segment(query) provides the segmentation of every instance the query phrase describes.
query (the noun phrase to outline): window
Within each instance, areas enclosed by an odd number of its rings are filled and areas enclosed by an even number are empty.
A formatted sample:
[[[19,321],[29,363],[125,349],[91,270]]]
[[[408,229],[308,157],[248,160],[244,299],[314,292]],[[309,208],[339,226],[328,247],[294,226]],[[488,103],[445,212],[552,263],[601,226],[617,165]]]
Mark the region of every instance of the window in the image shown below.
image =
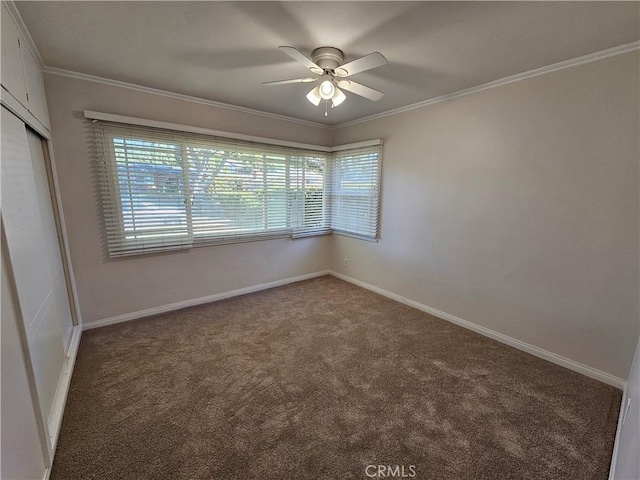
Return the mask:
[[[377,240],[378,234],[380,191],[381,156],[381,147],[377,145],[353,149],[347,149],[334,152],[331,161],[330,181],[331,215],[331,227],[334,232],[370,240]]]
[[[379,147],[340,151],[332,155],[324,152],[144,126],[98,121],[95,128],[99,178],[109,254],[114,257],[206,245],[248,241],[289,236],[297,237],[330,233],[333,227],[337,232],[372,239],[376,239],[379,190]]]

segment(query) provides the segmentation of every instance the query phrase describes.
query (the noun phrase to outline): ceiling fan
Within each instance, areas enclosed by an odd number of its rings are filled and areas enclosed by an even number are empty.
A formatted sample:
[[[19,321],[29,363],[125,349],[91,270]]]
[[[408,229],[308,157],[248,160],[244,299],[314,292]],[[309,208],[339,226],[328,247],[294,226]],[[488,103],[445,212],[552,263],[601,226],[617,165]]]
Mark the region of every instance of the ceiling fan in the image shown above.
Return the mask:
[[[294,47],[288,46],[279,46],[280,50],[309,69],[317,77],[310,77],[268,82],[264,82],[263,85],[281,85],[299,83],[319,82],[306,96],[309,101],[317,107],[323,99],[325,102],[325,117],[327,113],[327,104],[330,99],[332,103],[332,108],[341,104],[347,98],[342,89],[373,101],[377,101],[384,97],[384,93],[346,78],[351,76],[386,64],[387,60],[380,52],[374,52],[347,63],[343,65],[344,55],[342,51],[334,47],[321,47],[314,50],[309,58]]]

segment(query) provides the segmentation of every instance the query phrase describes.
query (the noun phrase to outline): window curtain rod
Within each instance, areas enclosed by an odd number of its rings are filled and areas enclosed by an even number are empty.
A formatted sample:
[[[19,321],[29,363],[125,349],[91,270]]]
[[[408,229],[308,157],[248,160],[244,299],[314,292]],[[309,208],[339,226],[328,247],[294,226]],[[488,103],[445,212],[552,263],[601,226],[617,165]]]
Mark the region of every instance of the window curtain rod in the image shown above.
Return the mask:
[[[325,152],[329,153],[348,149],[359,148],[378,145],[382,145],[383,141],[379,139],[329,147],[325,146],[280,140],[223,131],[159,121],[144,119],[133,117],[85,110],[84,117],[91,120],[99,120],[118,123],[141,126],[152,127],[170,130],[222,137],[251,142]]]

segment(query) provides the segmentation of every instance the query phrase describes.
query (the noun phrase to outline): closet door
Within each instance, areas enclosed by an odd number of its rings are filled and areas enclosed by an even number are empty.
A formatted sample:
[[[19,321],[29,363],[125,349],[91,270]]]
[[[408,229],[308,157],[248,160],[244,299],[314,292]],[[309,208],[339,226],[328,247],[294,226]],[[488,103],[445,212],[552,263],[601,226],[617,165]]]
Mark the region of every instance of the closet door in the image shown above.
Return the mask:
[[[71,338],[73,325],[67,290],[65,274],[62,262],[60,244],[52,204],[55,200],[49,188],[49,182],[43,150],[45,146],[41,137],[31,130],[27,129],[27,137],[34,176],[35,191],[38,201],[41,225],[43,229],[43,241],[50,270],[52,294],[58,318],[62,324],[65,353]]]
[[[3,244],[0,263],[1,277],[1,346],[0,350],[2,367],[1,384],[1,427],[2,460],[0,467],[0,479],[42,479],[48,463],[49,454],[42,447],[42,439],[47,437],[41,433],[40,426],[42,422],[30,380],[31,370],[27,362],[25,350],[22,341],[20,317],[14,298],[13,283],[8,266],[9,262]]]
[[[18,299],[22,312],[25,334],[33,368],[40,407],[49,424],[54,401],[65,363],[66,345],[71,332],[72,322],[50,194],[41,138],[26,127],[24,123],[2,106],[2,156],[1,173],[2,177],[1,202],[9,255],[15,281]]]
[[[22,48],[21,50],[23,65],[23,69],[27,91],[27,106],[29,111],[48,129],[50,128],[48,113],[42,74],[36,60],[31,53],[28,48]]]
[[[1,65],[2,75],[0,80],[3,86],[20,102],[25,106],[27,103],[27,88],[24,75],[22,63],[21,42],[19,31],[12,19],[7,8],[3,2],[1,9],[0,22],[1,20]]]

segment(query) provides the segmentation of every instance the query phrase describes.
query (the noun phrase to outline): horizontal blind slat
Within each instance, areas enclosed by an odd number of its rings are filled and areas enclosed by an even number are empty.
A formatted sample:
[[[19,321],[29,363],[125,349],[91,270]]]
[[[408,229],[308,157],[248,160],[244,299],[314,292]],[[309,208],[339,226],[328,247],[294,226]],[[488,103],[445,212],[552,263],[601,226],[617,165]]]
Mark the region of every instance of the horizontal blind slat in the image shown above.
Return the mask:
[[[378,145],[344,150],[332,153],[331,164],[331,184],[328,190],[329,200],[331,207],[331,229],[336,233],[347,234],[361,238],[376,240],[378,235],[382,148]]]
[[[316,234],[329,231],[327,153],[155,128],[98,121],[94,130],[95,148],[98,159],[98,177],[101,189],[103,215],[110,255],[117,256],[180,248],[188,248],[196,244],[227,243],[288,235]]]

